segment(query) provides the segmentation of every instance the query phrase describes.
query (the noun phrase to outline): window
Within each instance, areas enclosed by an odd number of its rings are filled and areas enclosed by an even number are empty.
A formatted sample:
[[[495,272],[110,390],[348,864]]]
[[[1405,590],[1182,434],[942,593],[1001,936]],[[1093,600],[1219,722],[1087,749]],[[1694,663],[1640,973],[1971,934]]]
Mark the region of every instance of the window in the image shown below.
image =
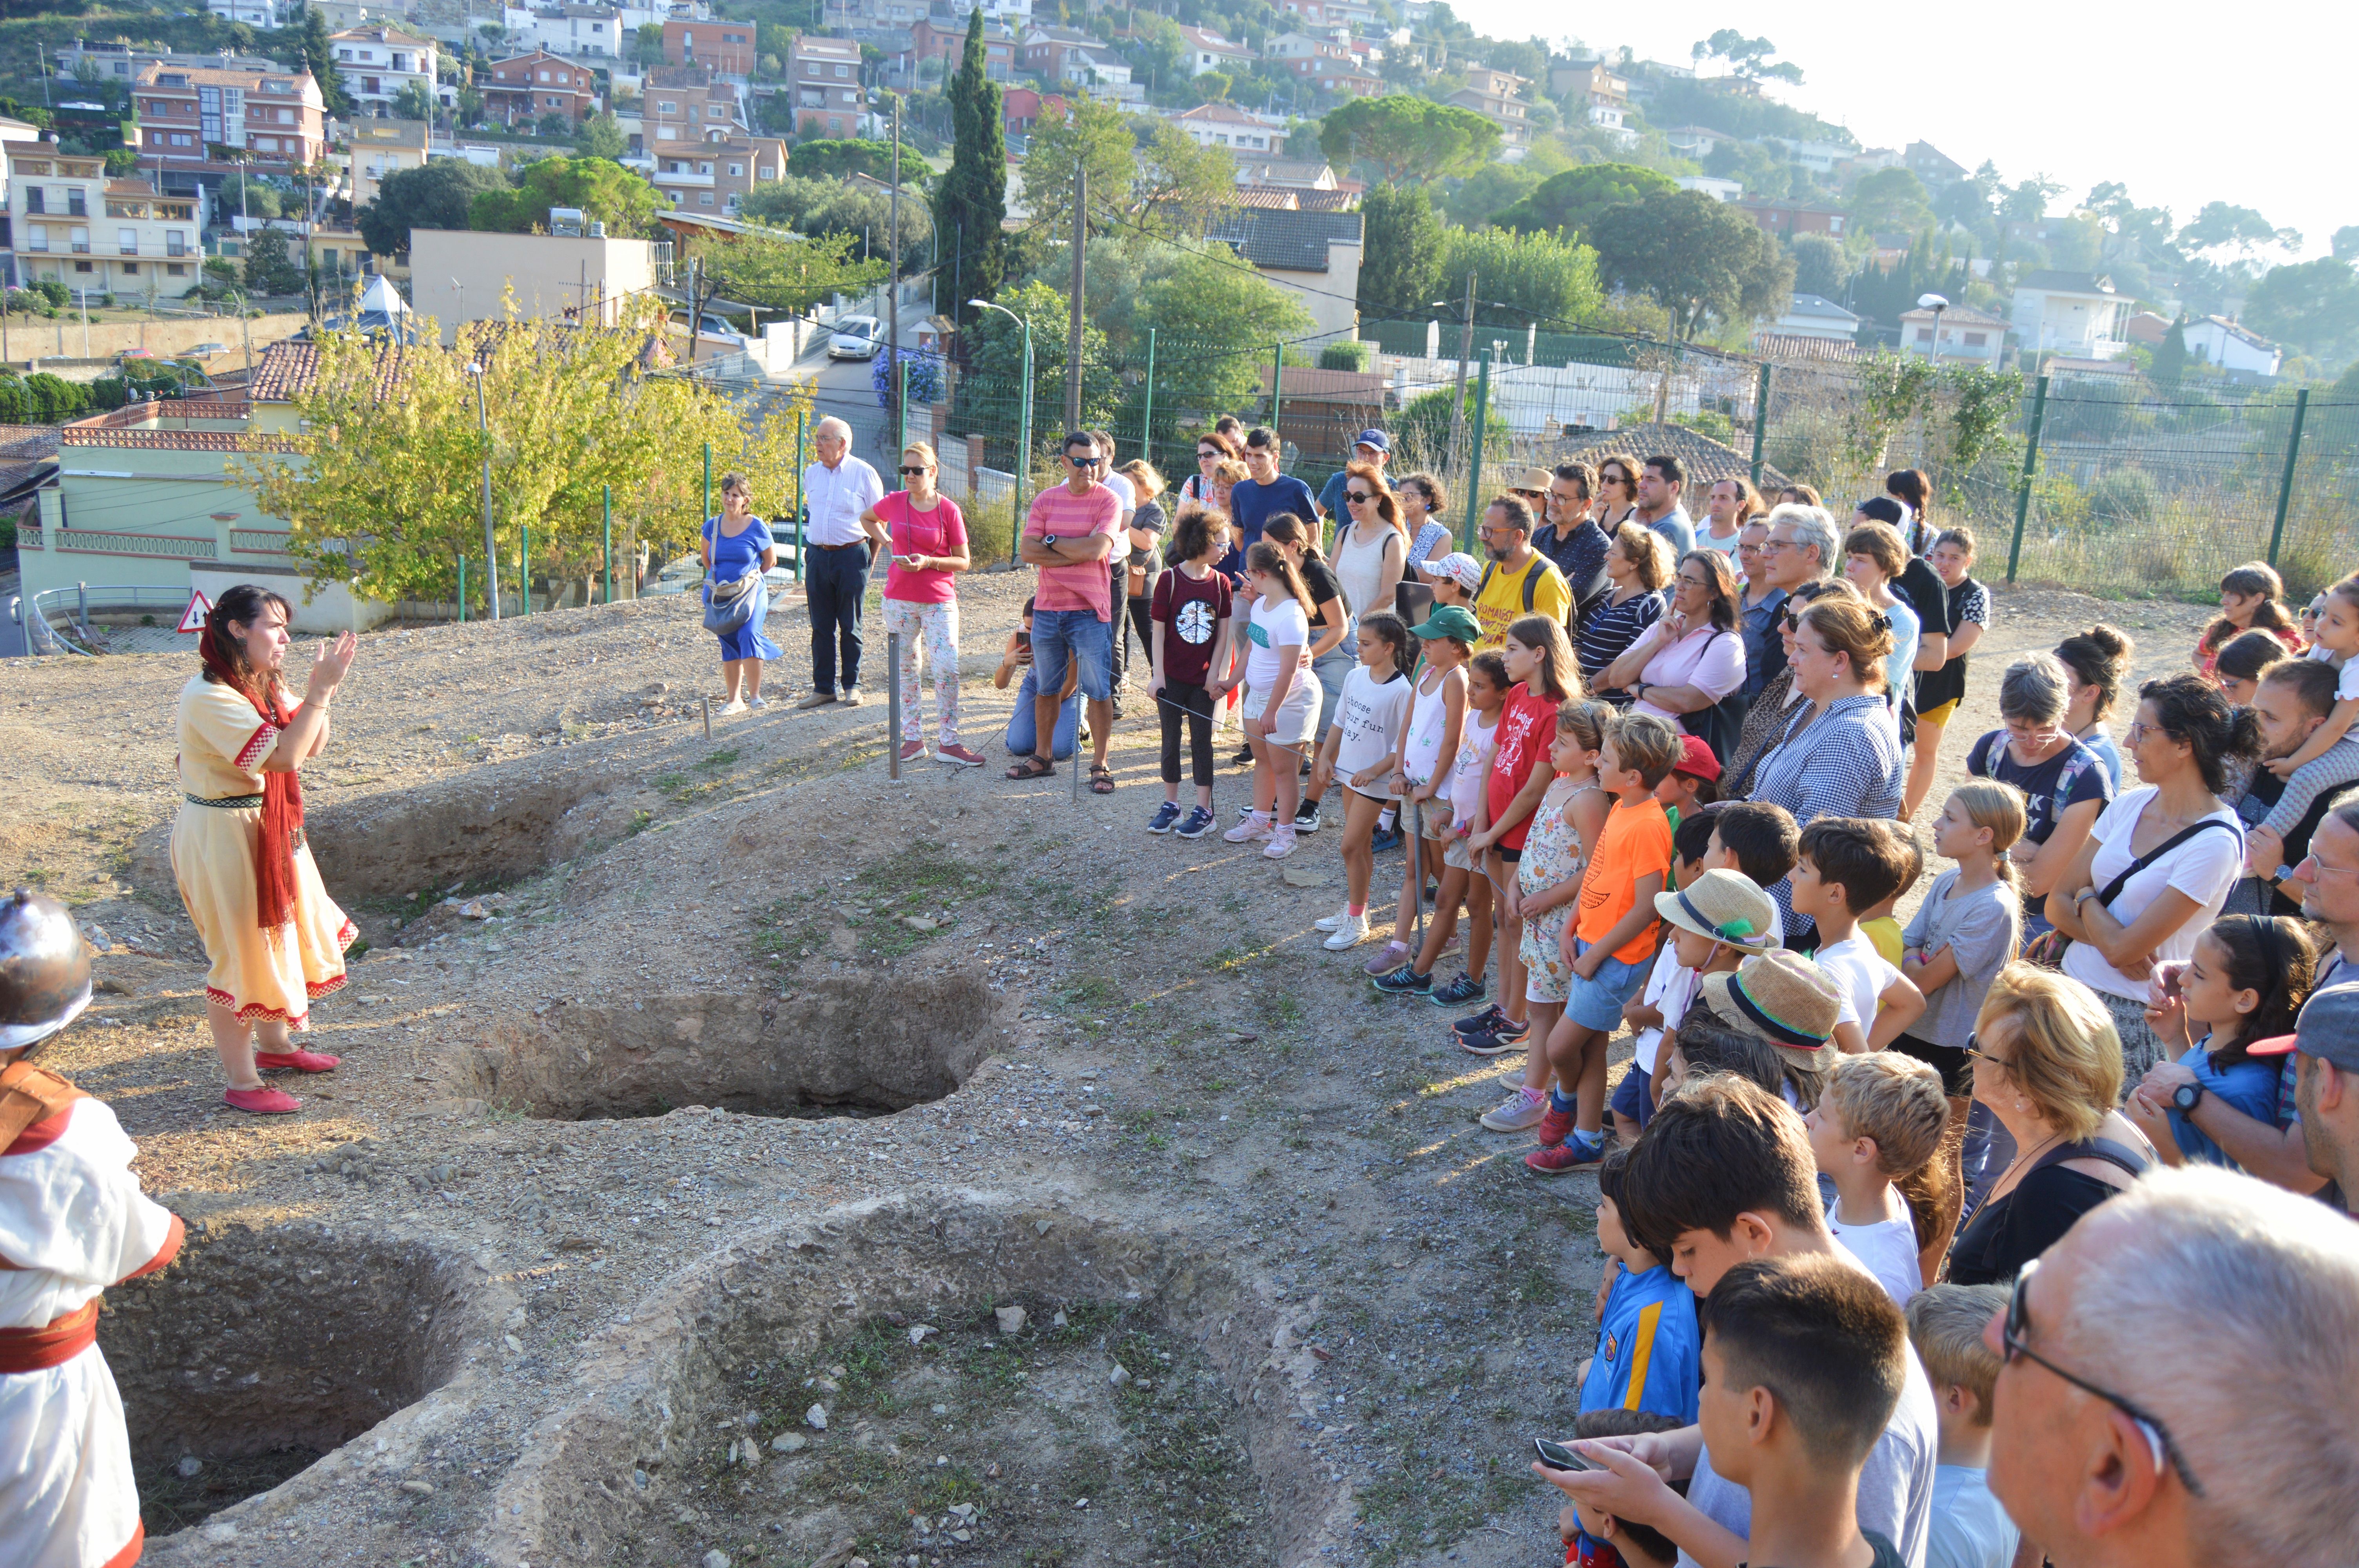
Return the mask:
[[[1920,343],[1930,343],[1933,340],[1933,334],[1931,330],[1927,328],[1918,328],[1915,334],[1915,341]]]
[[[255,146],[258,151],[276,153],[279,146],[278,139],[275,137],[263,136],[255,138]]]
[[[178,147],[186,147],[194,146],[192,136],[186,133],[172,133],[169,136],[169,145]]]
[[[136,230],[128,228],[118,229],[118,250],[121,254],[135,255],[138,254],[138,237]]]
[[[185,230],[171,230],[167,232],[167,254],[175,256],[187,254],[188,251]]]
[[[1987,341],[1987,334],[1984,332],[1969,332],[1963,335],[1964,346],[1971,349],[1985,348]]]
[[[90,232],[85,226],[74,226],[71,231],[71,243],[75,253],[88,254],[91,249]]]
[[[381,92],[380,78],[375,76],[366,76],[363,78],[362,89],[364,93],[376,93]]]
[[[714,200],[712,190],[699,192],[699,202],[701,206],[710,207],[713,205]]]
[[[678,113],[678,104],[676,101],[660,101],[658,105],[659,113],[669,114]]]
[[[35,253],[46,253],[49,249],[49,232],[45,226],[32,225],[27,228],[27,250]]]
[[[740,162],[731,162],[728,167],[728,173],[734,177],[742,177],[744,172],[744,165]]]
[[[187,276],[188,269],[185,264],[168,264],[167,270],[168,276]]]
[[[828,120],[829,134],[832,136],[838,136],[842,135],[842,123],[840,117],[831,115]]]
[[[836,63],[832,71],[836,79],[845,79],[848,74],[848,67],[842,63]]]
[[[279,124],[293,124],[297,123],[297,115],[294,110],[290,108],[281,108],[277,111],[277,120]]]
[[[349,49],[340,49],[337,52],[337,59],[341,60],[350,60],[354,58],[353,50]]]
[[[120,264],[123,274],[126,276],[136,276],[139,271],[139,264],[135,261],[125,261]]]
[[[25,191],[26,200],[26,211],[29,214],[42,213],[46,211],[44,189],[39,187],[27,187]]]
[[[669,141],[678,139],[678,128],[670,125],[658,125],[657,129],[657,139]]]
[[[74,265],[74,271],[78,274],[89,274],[93,272],[93,263],[87,261],[76,261]]]

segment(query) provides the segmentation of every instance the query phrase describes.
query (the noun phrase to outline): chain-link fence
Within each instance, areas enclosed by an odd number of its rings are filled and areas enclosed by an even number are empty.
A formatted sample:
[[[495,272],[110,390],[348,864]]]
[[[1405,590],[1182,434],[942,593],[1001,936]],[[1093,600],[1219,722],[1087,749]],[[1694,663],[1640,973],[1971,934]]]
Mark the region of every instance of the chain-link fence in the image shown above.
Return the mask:
[[[2359,400],[2196,378],[2158,386],[2124,366],[2058,368],[2044,375],[1896,360],[1768,363],[1704,349],[1476,323],[1462,383],[1461,324],[1368,321],[1359,335],[1373,350],[1365,371],[1318,367],[1291,344],[1162,343],[1125,356],[1097,351],[1082,365],[1081,424],[1114,434],[1119,462],[1144,455],[1172,486],[1197,471],[1195,436],[1223,413],[1280,430],[1289,470],[1317,490],[1347,460],[1357,431],[1382,427],[1395,444],[1390,473],[1431,472],[1452,498],[1448,522],[1471,538],[1474,505],[1530,465],[1673,451],[1687,466],[1694,514],[1711,480],[1743,473],[1771,493],[1787,482],[1811,485],[1842,520],[1897,467],[1922,468],[1935,481],[1934,522],[1974,529],[1985,578],[2071,587],[2103,595],[2211,596],[2226,569],[2249,559],[2270,559],[2302,597],[2359,563]],[[1061,480],[1056,459],[1069,416],[1062,338],[1036,344],[1029,399],[1030,462],[1019,455],[1028,401],[1020,362],[1008,354],[914,368],[906,429],[940,451],[942,489],[967,511],[977,561],[1007,557],[1018,502]],[[892,481],[897,458],[887,373],[822,378],[812,417],[833,415],[852,426],[854,449]]]

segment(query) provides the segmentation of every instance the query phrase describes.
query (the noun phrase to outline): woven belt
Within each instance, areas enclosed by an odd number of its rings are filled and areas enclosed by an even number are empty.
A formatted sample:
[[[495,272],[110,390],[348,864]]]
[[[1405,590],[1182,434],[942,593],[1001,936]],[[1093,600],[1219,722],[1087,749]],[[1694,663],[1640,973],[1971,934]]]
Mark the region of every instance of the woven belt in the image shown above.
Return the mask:
[[[228,809],[255,808],[264,806],[266,798],[262,794],[214,798],[204,798],[184,794],[184,798],[188,803],[203,806]]]
[[[93,1344],[100,1304],[95,1297],[82,1307],[42,1327],[0,1330],[0,1374],[29,1373],[62,1365]]]

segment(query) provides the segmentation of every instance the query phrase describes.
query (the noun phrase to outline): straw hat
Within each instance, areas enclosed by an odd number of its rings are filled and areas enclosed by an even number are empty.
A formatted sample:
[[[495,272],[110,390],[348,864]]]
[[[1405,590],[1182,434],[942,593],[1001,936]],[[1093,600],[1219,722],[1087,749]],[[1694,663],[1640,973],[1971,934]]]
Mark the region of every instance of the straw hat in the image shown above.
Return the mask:
[[[1549,469],[1538,467],[1527,467],[1517,472],[1510,481],[1509,488],[1518,491],[1544,493],[1548,492],[1554,476]]]
[[[1767,952],[1776,910],[1767,893],[1741,872],[1724,869],[1709,870],[1685,889],[1667,891],[1655,896],[1656,912],[1665,920],[1693,934],[1756,952]]]
[[[1842,997],[1835,981],[1797,953],[1781,949],[1746,958],[1734,974],[1718,973],[1703,977],[1702,994],[1714,1014],[1734,1028],[1767,1041],[1784,1056],[1806,1067],[1822,1066],[1835,1048],[1827,1044],[1841,1012]]]

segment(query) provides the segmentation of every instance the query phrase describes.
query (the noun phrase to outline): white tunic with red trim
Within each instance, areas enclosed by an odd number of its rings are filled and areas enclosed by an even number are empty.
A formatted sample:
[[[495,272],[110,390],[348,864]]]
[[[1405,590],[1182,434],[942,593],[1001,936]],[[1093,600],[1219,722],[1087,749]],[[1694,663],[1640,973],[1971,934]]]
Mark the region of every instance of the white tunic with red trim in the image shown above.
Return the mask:
[[[211,960],[207,997],[247,1020],[267,1019],[302,1027],[311,1001],[344,985],[343,954],[358,935],[354,926],[328,897],[308,845],[295,850],[296,906],[289,923],[268,932],[257,925],[255,857],[261,825],[262,762],[277,741],[278,728],[261,719],[245,697],[199,674],[183,688],[179,704],[179,769],[184,799],[170,838],[170,858],[180,892]],[[194,802],[248,800],[252,805],[201,805]]]
[[[0,1568],[121,1568],[138,1560],[144,1539],[122,1400],[93,1336],[99,1295],[109,1285],[165,1266],[181,1247],[182,1221],[145,1195],[129,1165],[137,1152],[105,1103],[86,1097],[26,1130],[0,1157]]]

